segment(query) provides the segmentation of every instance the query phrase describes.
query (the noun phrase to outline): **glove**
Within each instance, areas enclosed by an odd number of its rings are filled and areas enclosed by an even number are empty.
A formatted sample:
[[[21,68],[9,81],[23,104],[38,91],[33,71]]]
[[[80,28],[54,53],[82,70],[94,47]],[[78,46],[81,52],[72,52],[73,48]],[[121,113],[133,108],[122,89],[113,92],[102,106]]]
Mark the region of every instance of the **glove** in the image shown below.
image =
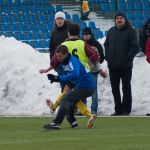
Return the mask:
[[[68,81],[67,86],[71,89],[75,87],[75,85],[73,83],[69,82]]]
[[[52,82],[51,83],[55,82],[59,82],[60,81],[58,76],[51,74],[47,74],[48,79]]]

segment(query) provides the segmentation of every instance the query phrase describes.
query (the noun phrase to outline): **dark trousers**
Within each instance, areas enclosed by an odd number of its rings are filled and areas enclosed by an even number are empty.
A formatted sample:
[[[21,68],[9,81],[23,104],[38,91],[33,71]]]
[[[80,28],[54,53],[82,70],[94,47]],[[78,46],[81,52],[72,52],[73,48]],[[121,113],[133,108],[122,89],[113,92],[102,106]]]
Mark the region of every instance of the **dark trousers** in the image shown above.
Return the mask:
[[[132,105],[132,101],[131,84],[132,72],[132,68],[128,68],[114,69],[109,68],[110,80],[111,84],[112,92],[114,98],[115,108],[115,112],[119,114],[126,113],[130,113],[131,111]],[[121,101],[120,84],[120,79],[122,82],[122,88],[123,96]]]
[[[63,121],[65,117],[66,116],[69,123],[71,124],[76,121],[76,120],[74,116],[74,112],[75,104],[80,100],[81,100],[85,99],[93,94],[94,90],[90,89],[83,89],[73,88],[73,89],[68,92],[68,93],[64,95],[61,101],[60,106],[55,119],[52,121],[57,124],[61,124]]]

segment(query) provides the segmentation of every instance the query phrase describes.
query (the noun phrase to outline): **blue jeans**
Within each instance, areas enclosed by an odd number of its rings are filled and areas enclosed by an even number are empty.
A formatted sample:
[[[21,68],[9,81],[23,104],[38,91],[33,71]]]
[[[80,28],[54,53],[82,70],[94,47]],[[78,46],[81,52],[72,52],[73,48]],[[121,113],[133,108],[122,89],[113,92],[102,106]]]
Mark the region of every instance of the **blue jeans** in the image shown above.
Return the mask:
[[[95,90],[92,96],[92,98],[91,111],[92,113],[97,114],[98,104],[98,97],[97,88],[97,84],[98,74],[93,74],[94,80],[95,78],[96,86]]]

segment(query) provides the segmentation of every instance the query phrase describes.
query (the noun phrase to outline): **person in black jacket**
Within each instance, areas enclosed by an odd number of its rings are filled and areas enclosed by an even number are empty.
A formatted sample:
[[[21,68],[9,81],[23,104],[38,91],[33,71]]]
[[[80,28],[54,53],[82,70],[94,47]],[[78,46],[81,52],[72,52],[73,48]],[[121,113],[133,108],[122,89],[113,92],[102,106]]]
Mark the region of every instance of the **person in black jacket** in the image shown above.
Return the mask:
[[[67,39],[68,37],[67,27],[69,22],[66,21],[66,18],[64,13],[60,11],[56,13],[55,16],[55,27],[51,34],[49,48],[50,53],[50,57],[51,59],[54,54],[54,52],[57,46],[58,46],[65,41],[66,37]]]
[[[89,27],[85,27],[87,28],[84,28],[82,32],[83,36],[83,40],[98,52],[100,56],[100,63],[103,63],[104,59],[103,47],[102,46],[95,38],[90,28]],[[97,82],[99,71],[94,67],[93,62],[92,64],[89,60],[89,63],[91,68],[91,72],[93,75],[96,82],[96,91],[95,89],[93,96],[92,94],[92,99],[91,110],[92,114],[97,114],[98,104],[98,99],[97,86]]]
[[[111,115],[130,115],[132,107],[132,100],[131,83],[132,74],[133,60],[138,51],[139,48],[138,43],[138,39],[137,35],[136,30],[132,28],[126,17],[122,12],[118,12],[115,16],[115,26],[111,28],[108,32],[105,43],[104,42],[105,50],[105,59],[107,60],[109,71],[111,86],[115,104],[115,113]],[[122,83],[123,98],[121,100],[120,87],[120,81],[121,79]]]

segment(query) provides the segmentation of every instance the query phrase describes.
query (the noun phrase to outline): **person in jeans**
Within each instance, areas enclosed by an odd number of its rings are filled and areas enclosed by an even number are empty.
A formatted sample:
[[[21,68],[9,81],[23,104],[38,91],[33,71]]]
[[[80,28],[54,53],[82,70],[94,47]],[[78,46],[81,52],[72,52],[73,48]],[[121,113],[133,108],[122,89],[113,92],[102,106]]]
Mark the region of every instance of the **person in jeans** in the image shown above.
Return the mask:
[[[132,108],[132,98],[131,83],[133,63],[134,58],[137,53],[139,48],[138,43],[138,39],[136,31],[130,24],[127,19],[124,13],[120,12],[117,12],[115,16],[115,26],[111,28],[108,32],[105,43],[104,42],[105,50],[105,58],[107,61],[109,72],[110,79],[113,97],[114,97],[115,109],[115,113],[111,115],[130,115]],[[120,86],[120,79],[122,82],[122,89],[123,95],[121,99]]]
[[[95,83],[92,75],[76,57],[71,55],[68,51],[68,49],[65,45],[61,45],[59,46],[58,46],[55,53],[57,57],[57,58],[61,64],[60,63],[59,68],[61,71],[61,75],[57,76],[56,76],[52,74],[48,74],[48,79],[52,82],[50,83],[57,82],[61,82],[64,84],[70,83],[75,85],[74,86],[74,87],[63,96],[55,119],[54,119],[52,123],[45,124],[43,127],[43,128],[48,129],[60,129],[60,125],[61,125],[66,115],[68,121],[71,125],[72,128],[74,128],[78,127],[78,124],[75,117],[74,116],[74,109],[77,102],[90,96],[93,94],[95,87]],[[88,126],[92,121],[93,124],[93,121],[97,118],[94,118],[94,120],[90,120],[90,122],[88,122]]]
[[[87,28],[84,28],[82,32],[83,38],[83,40],[99,53],[100,57],[100,63],[103,63],[104,59],[103,47],[102,46],[95,38],[90,28],[89,27],[85,27]],[[97,81],[99,72],[95,67],[91,61],[89,60],[90,67],[91,69],[91,73],[92,73],[94,78],[96,82],[96,90],[95,90],[93,95],[92,96],[91,112],[93,114],[97,114],[98,108],[98,98],[97,85]]]

